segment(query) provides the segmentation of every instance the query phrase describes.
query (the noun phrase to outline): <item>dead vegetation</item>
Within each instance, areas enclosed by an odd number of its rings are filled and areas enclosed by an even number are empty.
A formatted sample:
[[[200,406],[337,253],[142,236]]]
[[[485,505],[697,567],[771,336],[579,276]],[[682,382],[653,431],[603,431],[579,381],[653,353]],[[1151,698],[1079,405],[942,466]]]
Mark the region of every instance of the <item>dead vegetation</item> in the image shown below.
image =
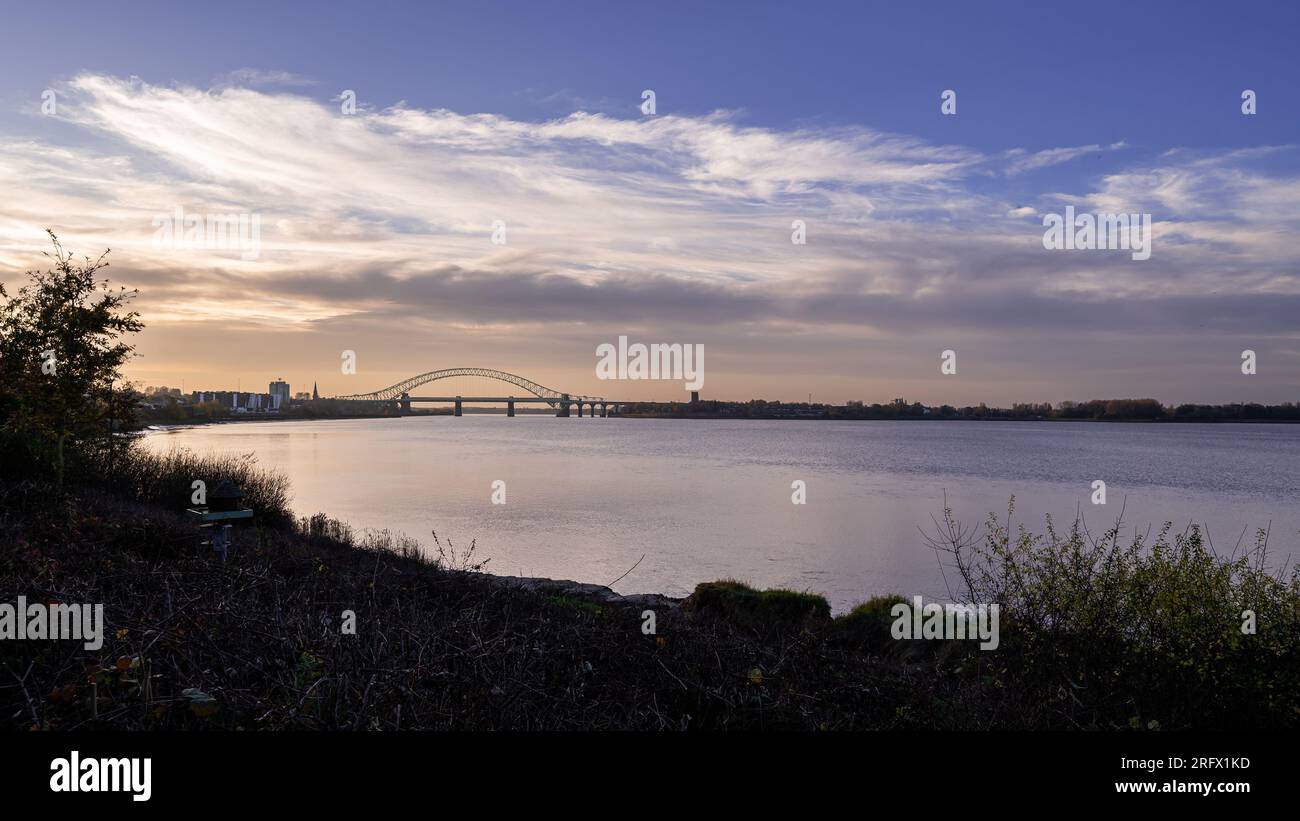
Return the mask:
[[[651,596],[621,599],[600,588],[487,576],[472,546],[431,552],[389,532],[360,534],[323,514],[288,525],[286,510],[273,507],[238,532],[227,562],[200,544],[195,526],[139,488],[180,488],[179,482],[150,479],[113,490],[98,482],[63,491],[48,481],[0,481],[0,602],[103,603],[106,623],[103,647],[89,652],[80,641],[0,641],[0,713],[9,729],[371,729],[891,729],[1288,727],[1300,720],[1293,675],[1296,643],[1293,631],[1295,588],[1215,569],[1194,543],[1128,565],[1141,572],[1119,574],[1116,561],[1041,563],[1028,540],[1016,549],[1017,580],[1037,566],[1068,576],[1030,589],[1040,605],[1049,591],[1062,601],[1051,620],[1032,621],[1018,598],[1007,594],[1002,646],[983,654],[971,642],[890,640],[892,597],[879,597],[836,619],[820,596],[790,591],[758,591],[736,581],[706,583],[680,606]],[[1191,605],[1206,599],[1197,590],[1247,595],[1271,632],[1204,649]],[[1146,586],[1116,613],[1148,619],[1138,625],[1104,620],[1131,575]],[[1061,620],[1096,614],[1082,637]],[[644,609],[655,609],[655,633],[642,632]],[[1002,530],[992,530],[992,548],[1011,550]],[[205,475],[224,476],[220,463],[204,463]],[[280,498],[268,479],[266,499]]]
[[[199,545],[192,526],[171,512],[95,492],[60,498],[47,485],[6,484],[0,492],[0,585],[6,601],[104,602],[107,625],[103,648],[90,653],[77,641],[8,641],[0,644],[0,707],[11,729],[537,729],[834,728],[906,726],[931,722],[918,686],[925,672],[882,666],[854,651],[838,652],[807,630],[760,637],[748,628],[666,607],[657,614],[657,635],[642,634],[641,608],[514,588],[485,575],[448,569],[424,558],[413,543],[385,534],[357,537],[345,526],[319,516],[292,529],[251,527],[241,531],[226,563]],[[356,614],[356,635],[342,632],[346,610]]]

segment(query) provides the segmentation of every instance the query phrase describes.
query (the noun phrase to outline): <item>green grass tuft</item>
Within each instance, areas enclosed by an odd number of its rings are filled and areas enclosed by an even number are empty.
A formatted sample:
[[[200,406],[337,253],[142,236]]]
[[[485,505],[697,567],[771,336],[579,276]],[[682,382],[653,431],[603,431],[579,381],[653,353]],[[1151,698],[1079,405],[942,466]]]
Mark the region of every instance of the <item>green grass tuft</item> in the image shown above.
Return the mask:
[[[683,605],[688,610],[721,618],[746,628],[767,632],[822,625],[830,621],[830,607],[824,596],[782,589],[757,590],[744,583],[732,579],[699,584]]]
[[[833,634],[838,638],[847,640],[864,647],[881,650],[888,648],[895,642],[890,633],[894,618],[891,614],[891,608],[900,603],[908,603],[908,599],[898,594],[888,594],[873,597],[858,605],[850,612],[836,618],[832,624]]]

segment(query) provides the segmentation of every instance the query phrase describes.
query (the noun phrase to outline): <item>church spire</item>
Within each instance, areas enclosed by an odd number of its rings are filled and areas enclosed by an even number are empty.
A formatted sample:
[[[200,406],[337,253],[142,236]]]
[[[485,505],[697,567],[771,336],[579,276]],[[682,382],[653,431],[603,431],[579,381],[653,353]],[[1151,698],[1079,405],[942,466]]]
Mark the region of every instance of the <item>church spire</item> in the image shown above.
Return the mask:
[[[314,381],[313,386],[313,391],[312,396],[313,400],[319,400],[319,396],[317,388],[317,385]]]

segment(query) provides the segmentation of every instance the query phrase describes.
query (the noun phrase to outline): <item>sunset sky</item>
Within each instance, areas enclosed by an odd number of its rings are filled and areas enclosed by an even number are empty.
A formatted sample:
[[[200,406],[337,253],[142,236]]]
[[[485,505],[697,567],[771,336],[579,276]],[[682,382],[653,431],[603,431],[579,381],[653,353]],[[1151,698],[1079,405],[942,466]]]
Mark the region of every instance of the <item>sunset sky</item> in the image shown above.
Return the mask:
[[[705,345],[704,397],[981,403],[1148,396],[1168,402],[1300,401],[1300,76],[1294,51],[1300,6],[1272,3],[1103,3],[1072,11],[1054,4],[976,4],[942,14],[923,4],[603,4],[381,3],[357,11],[323,10],[306,3],[205,4],[199,12],[172,1],[111,10],[101,3],[6,6],[0,31],[0,280],[11,286],[42,261],[47,226],[80,255],[112,247],[110,277],[138,289],[145,328],[129,375],[145,384],[262,391],[274,377],[326,394],[372,391],[423,371],[456,366],[497,367],[563,390],[631,399],[685,399],[680,382],[598,382],[595,347],[618,339]],[[1044,250],[1043,214],[1077,211],[1152,214],[1154,253],[1143,262],[1124,252]],[[194,215],[242,213],[260,218],[260,254],[159,244],[157,221],[180,210]],[[957,351],[957,375],[939,374],[942,350]],[[1258,374],[1240,373],[1242,349],[1258,352]],[[341,351],[357,351],[357,375],[340,373]],[[957,91],[957,115],[940,113],[943,90]],[[807,245],[791,244],[792,220],[806,222]],[[1256,92],[1258,114],[1242,114],[1242,90]],[[656,114],[641,113],[644,89],[655,91]],[[506,223],[506,245],[491,242],[495,220]],[[343,91],[356,92],[356,113],[343,113]]]

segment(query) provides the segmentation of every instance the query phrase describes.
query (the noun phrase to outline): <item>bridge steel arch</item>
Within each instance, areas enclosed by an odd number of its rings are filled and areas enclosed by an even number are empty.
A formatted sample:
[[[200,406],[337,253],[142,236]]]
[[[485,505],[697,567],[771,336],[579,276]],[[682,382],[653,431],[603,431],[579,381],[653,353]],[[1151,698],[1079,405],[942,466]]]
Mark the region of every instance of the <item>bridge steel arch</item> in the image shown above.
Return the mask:
[[[337,396],[336,399],[354,401],[397,401],[415,388],[438,380],[462,376],[486,377],[517,386],[548,402],[553,406],[557,405],[566,394],[517,375],[493,369],[466,367],[458,367],[432,371],[417,375],[383,389],[371,393]],[[604,401],[603,398],[577,395],[567,395],[571,404],[580,401]]]

